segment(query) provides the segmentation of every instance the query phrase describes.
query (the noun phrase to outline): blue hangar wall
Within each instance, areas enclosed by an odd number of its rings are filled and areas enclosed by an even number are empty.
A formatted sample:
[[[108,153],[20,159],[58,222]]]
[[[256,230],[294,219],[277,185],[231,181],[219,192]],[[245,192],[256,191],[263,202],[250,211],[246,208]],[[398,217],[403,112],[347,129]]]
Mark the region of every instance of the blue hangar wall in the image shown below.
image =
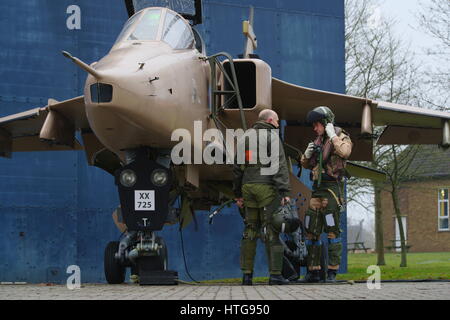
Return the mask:
[[[99,169],[87,166],[84,152],[41,152],[37,153],[15,153],[12,159],[0,159],[0,281],[49,282],[64,282],[67,277],[66,270],[69,265],[80,265],[82,282],[105,282],[103,271],[103,251],[108,241],[117,239],[120,235],[113,224],[111,214],[119,199],[112,177]],[[96,61],[107,53],[127,18],[124,2],[115,0],[42,0],[26,1],[2,0],[0,7],[0,116],[47,105],[47,98],[62,100],[81,95],[86,75],[61,55],[61,50],[66,50],[88,62]],[[243,51],[244,40],[241,31],[242,20],[248,19],[248,5],[255,5],[255,25],[259,46],[257,53],[271,65],[274,76],[293,83],[319,89],[344,92],[344,0],[295,1],[287,0],[232,0],[212,1],[204,0],[203,25],[199,27],[206,43],[209,54],[221,51],[228,51],[235,57]],[[225,209],[209,226],[206,211],[197,212],[197,226],[191,224],[183,233],[187,266],[191,275],[198,280],[240,277],[239,262],[239,248],[243,224],[236,208]],[[174,226],[161,231],[169,247],[169,268],[179,271],[181,279],[189,280],[185,271],[178,228]],[[69,30],[66,23],[71,14],[66,12],[70,5],[77,5],[81,10],[81,29]],[[267,266],[262,244],[259,243],[254,273],[258,276],[267,276]],[[341,272],[347,269],[345,248]],[[341,228],[346,230],[346,218],[344,213]],[[308,182],[305,171],[301,180]]]

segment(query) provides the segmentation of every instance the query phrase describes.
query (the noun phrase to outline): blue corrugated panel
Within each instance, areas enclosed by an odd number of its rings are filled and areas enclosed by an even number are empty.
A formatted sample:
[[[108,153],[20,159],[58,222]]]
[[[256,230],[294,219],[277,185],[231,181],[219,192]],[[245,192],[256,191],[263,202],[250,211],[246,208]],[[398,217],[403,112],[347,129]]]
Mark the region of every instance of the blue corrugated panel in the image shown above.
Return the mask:
[[[108,241],[117,239],[119,235],[112,222],[111,213],[119,201],[112,177],[99,169],[88,167],[83,152],[14,153],[12,160],[0,159],[0,244],[0,281],[64,282],[67,277],[66,270],[69,265],[80,265],[83,282],[104,282],[103,267],[103,251]],[[107,53],[127,18],[124,3],[116,0],[90,1],[86,0],[32,1],[21,2],[8,0],[0,2],[0,116],[46,105],[48,97],[62,100],[81,95],[86,75],[61,55],[61,50],[65,50],[89,63],[96,61]],[[205,40],[210,54],[220,51],[230,52],[235,57],[243,51],[244,41],[241,32],[242,20],[248,19],[248,5],[255,5],[255,27],[259,43],[258,54],[272,66],[273,75],[290,82],[325,90],[344,91],[344,38],[343,1],[329,0],[312,1],[264,0],[240,1],[236,0],[210,1],[204,0],[204,23],[199,29]],[[207,211],[197,212],[197,229],[193,223],[183,232],[186,258],[191,275],[197,280],[240,277],[239,262],[239,248],[243,224],[235,206],[223,211],[215,220],[213,225],[208,224]],[[178,226],[171,226],[162,232],[169,248],[169,267],[179,271],[182,279],[189,280],[185,272]],[[79,5],[82,15],[81,30],[68,30],[66,26],[67,8],[73,4]],[[259,245],[255,267],[256,275],[268,275],[263,245]],[[344,259],[341,270],[346,272],[346,253],[344,244]],[[301,179],[309,184],[305,171]],[[346,221],[345,216],[341,224],[344,230]]]
[[[81,152],[14,153],[12,160],[0,159],[0,229],[0,241],[7,244],[5,250],[0,249],[0,281],[57,282],[67,279],[66,268],[71,265],[80,265],[83,282],[103,282],[103,251],[107,242],[118,238],[119,234],[111,220],[111,212],[118,202],[118,195],[111,176],[99,169],[87,166],[85,154]],[[69,1],[30,1],[24,2],[2,1],[0,5],[0,27],[3,31],[0,40],[0,97],[0,116],[46,105],[48,97],[62,100],[81,95],[86,74],[62,56],[61,51],[66,50],[88,62],[96,61],[108,52],[127,18],[123,3],[116,1]],[[81,30],[70,30],[66,27],[67,9],[72,3],[81,7]]]

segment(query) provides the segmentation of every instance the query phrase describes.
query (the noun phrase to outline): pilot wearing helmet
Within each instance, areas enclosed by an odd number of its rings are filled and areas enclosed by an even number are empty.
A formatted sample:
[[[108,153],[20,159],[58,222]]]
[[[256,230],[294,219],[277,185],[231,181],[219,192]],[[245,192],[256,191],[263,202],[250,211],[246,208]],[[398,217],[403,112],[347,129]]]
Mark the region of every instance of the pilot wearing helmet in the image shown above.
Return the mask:
[[[328,264],[327,281],[335,282],[336,275],[340,262],[342,250],[340,223],[340,214],[343,204],[341,182],[345,172],[346,160],[350,157],[353,144],[348,134],[342,129],[334,126],[335,115],[327,106],[320,106],[309,112],[307,116],[307,122],[312,124],[314,130],[317,135],[314,142],[309,143],[305,152],[301,158],[302,167],[311,170],[311,179],[313,183],[313,191],[309,207],[306,213],[304,223],[307,235],[308,256],[307,261],[308,269],[305,278],[300,282],[320,282],[320,261],[322,246],[320,236],[324,231],[328,236]]]

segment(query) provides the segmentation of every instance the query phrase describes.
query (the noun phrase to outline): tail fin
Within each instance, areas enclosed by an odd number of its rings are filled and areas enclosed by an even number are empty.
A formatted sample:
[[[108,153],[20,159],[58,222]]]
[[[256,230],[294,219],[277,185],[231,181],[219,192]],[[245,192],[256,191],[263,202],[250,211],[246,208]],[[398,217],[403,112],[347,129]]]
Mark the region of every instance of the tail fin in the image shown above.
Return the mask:
[[[243,32],[246,37],[246,44],[244,50],[244,56],[243,54],[244,59],[246,59],[250,58],[252,54],[253,54],[257,47],[257,41],[256,36],[254,32],[253,26],[254,18],[254,7],[250,6],[250,16],[248,21],[243,21]]]

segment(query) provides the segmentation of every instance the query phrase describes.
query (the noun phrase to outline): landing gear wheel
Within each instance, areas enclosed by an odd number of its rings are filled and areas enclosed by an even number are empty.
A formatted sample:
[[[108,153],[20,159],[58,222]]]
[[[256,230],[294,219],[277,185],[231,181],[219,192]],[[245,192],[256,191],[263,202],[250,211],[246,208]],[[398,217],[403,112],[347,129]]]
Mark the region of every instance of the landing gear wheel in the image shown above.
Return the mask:
[[[119,246],[119,242],[109,242],[105,249],[104,258],[104,270],[106,279],[109,284],[120,284],[124,282],[125,278],[125,267],[121,265],[119,261],[115,257],[115,255],[118,250]]]

